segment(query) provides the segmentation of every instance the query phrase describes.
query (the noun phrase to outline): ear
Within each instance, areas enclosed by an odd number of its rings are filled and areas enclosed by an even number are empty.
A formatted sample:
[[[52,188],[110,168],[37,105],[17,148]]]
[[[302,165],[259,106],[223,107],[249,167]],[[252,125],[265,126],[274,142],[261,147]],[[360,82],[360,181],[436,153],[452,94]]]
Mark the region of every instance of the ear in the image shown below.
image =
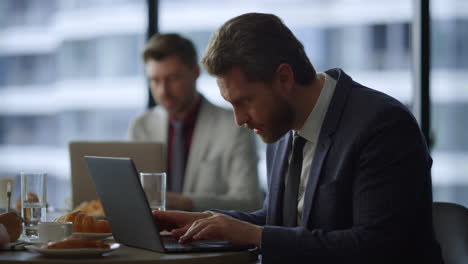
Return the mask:
[[[198,65],[198,64],[194,66],[193,71],[194,76],[195,80],[199,77],[200,73],[200,67]]]
[[[277,68],[275,74],[275,80],[279,85],[283,91],[289,94],[291,92],[294,85],[294,74],[292,68],[289,64],[285,63],[281,63]]]

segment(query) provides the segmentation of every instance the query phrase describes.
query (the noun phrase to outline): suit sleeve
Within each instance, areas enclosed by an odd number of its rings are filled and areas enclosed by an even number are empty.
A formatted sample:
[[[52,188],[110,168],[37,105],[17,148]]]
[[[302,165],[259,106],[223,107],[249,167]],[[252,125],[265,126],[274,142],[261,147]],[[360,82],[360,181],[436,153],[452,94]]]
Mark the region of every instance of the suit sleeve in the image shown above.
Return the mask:
[[[128,131],[128,139],[131,141],[143,141],[147,140],[147,136],[145,130],[143,119],[144,119],[143,116],[141,116],[132,121]]]
[[[227,211],[215,209],[209,211],[225,214],[243,221],[251,223],[256,225],[263,226],[266,224],[266,216],[267,208],[265,207],[267,204],[267,198],[264,203],[264,207],[261,209],[257,211],[249,213],[232,210]]]
[[[211,211],[225,214],[238,219],[244,221],[257,225],[264,226],[266,223],[268,209],[269,199],[269,192],[263,202],[263,207],[259,210],[254,212],[248,213],[244,212],[240,212],[232,210],[228,211],[215,209],[209,210]],[[272,146],[268,143],[266,153],[266,161],[267,175],[270,175],[270,171],[272,159],[273,151]],[[268,186],[270,186],[270,177],[268,177]]]
[[[248,212],[254,211],[259,209],[261,205],[261,192],[259,187],[258,172],[257,168],[258,160],[255,143],[255,138],[251,132],[242,128],[236,127],[236,133],[230,149],[224,150],[222,177],[227,181],[227,189],[226,193],[221,195],[187,194],[193,201],[194,206],[193,211],[203,211],[217,208],[227,210],[234,210]]]
[[[393,256],[404,254],[406,249],[418,239],[411,234],[422,234],[416,229],[420,220],[431,215],[418,216],[417,213],[427,196],[427,189],[430,189],[430,173],[431,161],[424,140],[414,119],[409,114],[393,115],[379,115],[379,120],[371,123],[357,145],[357,156],[355,169],[352,173],[352,187],[352,208],[353,226],[339,230],[307,229],[303,227],[290,228],[274,226],[265,226],[262,236],[262,253],[265,263],[276,262],[281,259],[285,261],[293,259],[295,263],[310,261],[314,263],[368,263],[376,256]]]

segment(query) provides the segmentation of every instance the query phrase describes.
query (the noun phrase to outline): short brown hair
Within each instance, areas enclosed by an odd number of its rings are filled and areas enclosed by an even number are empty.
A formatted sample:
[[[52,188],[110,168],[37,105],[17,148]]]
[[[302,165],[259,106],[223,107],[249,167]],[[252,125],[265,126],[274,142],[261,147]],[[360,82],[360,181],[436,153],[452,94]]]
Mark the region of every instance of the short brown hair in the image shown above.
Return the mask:
[[[150,59],[153,59],[157,61],[169,56],[176,56],[180,58],[183,62],[185,64],[190,67],[194,67],[197,63],[197,56],[195,48],[191,41],[179,35],[174,33],[168,34],[155,34],[149,39],[145,48],[142,55],[145,63]]]
[[[282,63],[288,63],[292,68],[296,82],[303,84],[307,84],[316,78],[316,72],[305,53],[303,45],[283,23],[280,18],[271,14],[251,13],[247,13],[231,19],[222,25],[220,29],[213,35],[206,52],[202,60],[202,64],[210,75],[218,76],[226,73],[235,66],[239,66],[249,81],[262,81],[268,83],[272,81],[273,75],[277,68]]]

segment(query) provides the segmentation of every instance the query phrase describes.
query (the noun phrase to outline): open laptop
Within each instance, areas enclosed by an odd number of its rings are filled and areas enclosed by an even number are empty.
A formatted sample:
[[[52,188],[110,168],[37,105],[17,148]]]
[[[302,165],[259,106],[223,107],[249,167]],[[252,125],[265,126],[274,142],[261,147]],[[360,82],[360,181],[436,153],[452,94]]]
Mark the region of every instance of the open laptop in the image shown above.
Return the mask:
[[[89,174],[85,163],[84,156],[128,157],[132,158],[138,171],[141,172],[166,171],[166,159],[165,144],[156,142],[139,142],[117,141],[75,141],[69,143],[69,149],[71,169],[72,195],[72,207],[74,208],[82,202],[99,199],[98,198],[94,184]]]
[[[180,245],[171,235],[163,236],[161,235],[153,218],[150,207],[140,182],[138,173],[131,158],[119,158],[86,156],[85,159],[89,172],[95,184],[97,192],[101,200],[107,218],[108,218],[115,240],[120,243],[130,246],[146,249],[158,252],[184,252],[207,251],[226,251],[243,250],[251,247],[233,245],[225,241],[212,241],[210,240],[198,241],[185,245]]]

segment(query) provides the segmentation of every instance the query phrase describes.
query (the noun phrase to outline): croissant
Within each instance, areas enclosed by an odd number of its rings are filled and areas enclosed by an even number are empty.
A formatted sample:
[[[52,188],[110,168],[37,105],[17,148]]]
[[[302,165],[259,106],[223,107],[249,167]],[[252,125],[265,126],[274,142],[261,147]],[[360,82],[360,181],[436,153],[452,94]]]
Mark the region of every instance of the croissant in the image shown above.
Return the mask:
[[[9,242],[13,242],[17,240],[20,236],[22,231],[22,222],[23,222],[20,216],[15,212],[9,212],[5,213],[0,213],[0,224],[4,224],[3,225],[6,229],[9,235]],[[7,241],[5,237],[6,242],[8,242],[8,239]]]
[[[110,233],[111,231],[110,226],[107,220],[98,220],[96,221],[94,217],[84,212],[80,211],[74,211],[64,215],[53,220],[59,222],[73,222],[73,232],[94,233]]]
[[[92,201],[82,202],[77,208],[76,206],[75,210],[85,212],[89,214],[100,215],[104,215],[104,211],[101,203],[100,200],[90,200]]]
[[[43,248],[52,249],[65,249],[86,248],[93,248],[108,249],[110,246],[104,242],[100,240],[90,239],[78,237],[71,237],[61,241],[51,242],[50,242],[44,245]]]

